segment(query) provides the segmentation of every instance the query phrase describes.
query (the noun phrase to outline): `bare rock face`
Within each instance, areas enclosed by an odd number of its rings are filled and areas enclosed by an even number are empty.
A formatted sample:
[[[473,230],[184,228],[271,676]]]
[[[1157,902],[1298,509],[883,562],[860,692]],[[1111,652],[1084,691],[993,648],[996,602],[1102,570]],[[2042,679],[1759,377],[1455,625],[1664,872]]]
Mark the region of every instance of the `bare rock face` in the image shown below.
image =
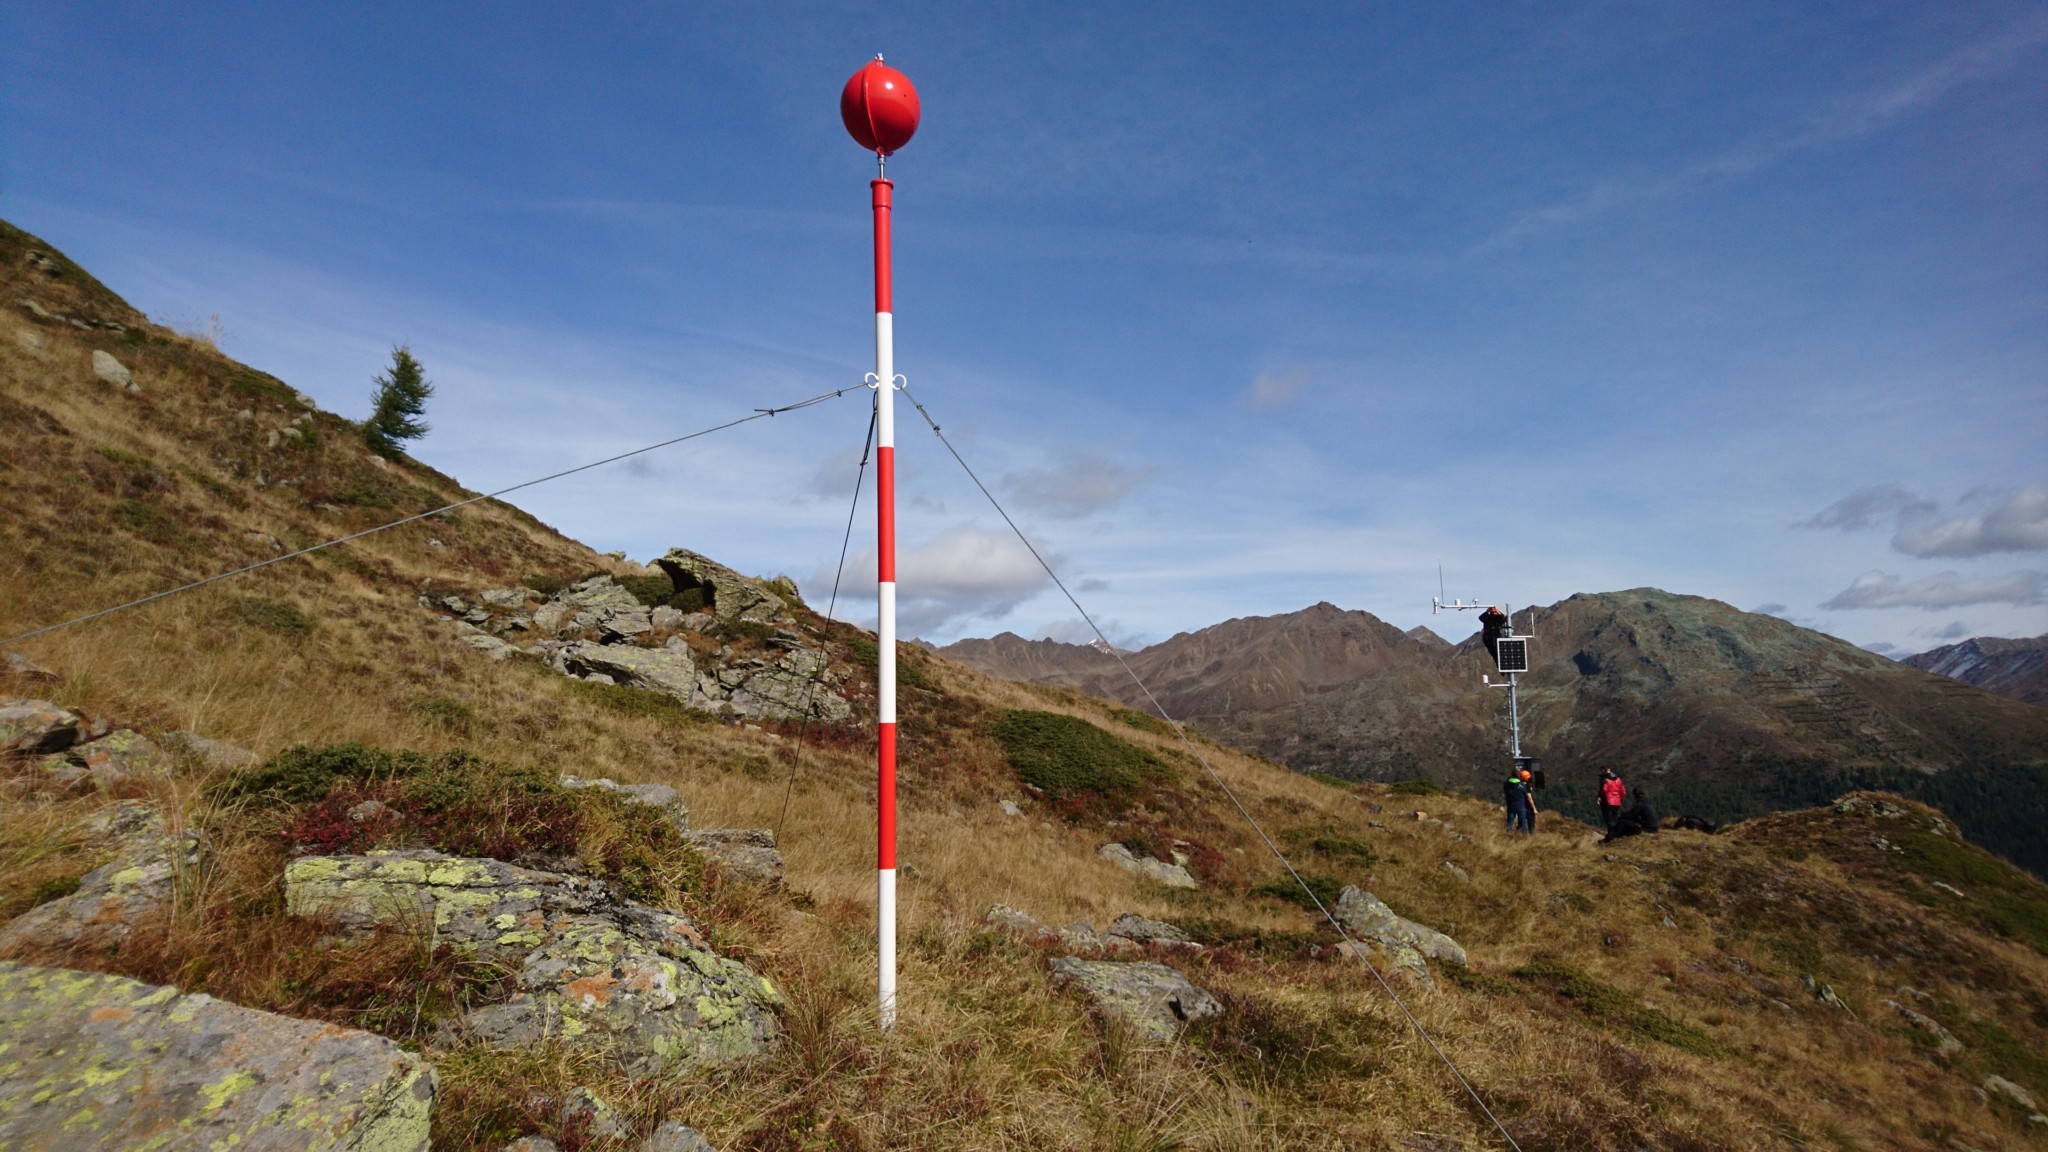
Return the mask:
[[[786,602],[774,592],[705,556],[683,548],[674,548],[654,562],[669,576],[678,595],[701,591],[704,608],[722,622],[785,623],[793,621]]]
[[[149,1148],[158,1152],[199,1152],[232,1147],[239,1152],[426,1152],[435,1086],[433,1069],[389,1040],[361,1031],[266,1013],[114,976],[0,962],[0,1147],[15,1149]]]
[[[1427,959],[1466,965],[1466,951],[1447,935],[1400,917],[1374,895],[1348,885],[1340,894],[1331,911],[1352,935],[1381,948],[1394,965],[1408,971],[1424,983],[1430,982]]]
[[[196,834],[167,834],[160,813],[145,804],[125,802],[108,807],[86,824],[86,833],[107,843],[114,859],[84,876],[74,894],[39,906],[0,926],[0,953],[17,954],[32,951],[81,947],[114,949],[139,925],[169,914],[180,882],[201,862],[201,846]]]
[[[1165,863],[1150,856],[1140,856],[1121,843],[1114,842],[1100,846],[1097,855],[1143,878],[1170,888],[1185,889],[1199,889],[1199,884],[1183,865]]]
[[[64,774],[75,768],[81,780],[89,779],[100,788],[111,788],[133,780],[164,776],[169,770],[173,759],[166,750],[139,733],[129,729],[118,729],[99,739],[83,744],[75,744],[64,752],[47,758],[43,764],[47,773]]]
[[[773,831],[769,829],[703,829],[685,833],[685,839],[724,874],[777,889],[783,884],[785,865],[777,847]]]
[[[624,644],[604,644],[577,642],[562,650],[561,659],[570,673],[584,676],[599,674],[610,676],[613,682],[647,688],[689,703],[697,683],[696,668],[688,649],[645,648]]]
[[[1129,962],[1055,957],[1050,962],[1054,983],[1077,988],[1101,1014],[1125,1023],[1147,1040],[1171,1041],[1187,1023],[1222,1014],[1223,1006],[1210,993],[1192,984],[1181,973],[1165,965],[1149,961]]]

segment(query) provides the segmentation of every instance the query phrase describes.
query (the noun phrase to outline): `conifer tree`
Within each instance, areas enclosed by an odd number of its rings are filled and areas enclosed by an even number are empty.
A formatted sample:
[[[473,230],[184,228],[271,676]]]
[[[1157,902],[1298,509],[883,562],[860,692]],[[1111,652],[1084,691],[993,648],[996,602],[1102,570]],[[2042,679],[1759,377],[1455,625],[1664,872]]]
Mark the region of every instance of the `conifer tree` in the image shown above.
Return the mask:
[[[370,448],[386,458],[395,458],[402,454],[403,442],[419,438],[429,432],[429,426],[420,419],[434,388],[424,377],[422,367],[405,344],[394,348],[390,370],[374,378],[373,413],[363,425],[364,437]]]

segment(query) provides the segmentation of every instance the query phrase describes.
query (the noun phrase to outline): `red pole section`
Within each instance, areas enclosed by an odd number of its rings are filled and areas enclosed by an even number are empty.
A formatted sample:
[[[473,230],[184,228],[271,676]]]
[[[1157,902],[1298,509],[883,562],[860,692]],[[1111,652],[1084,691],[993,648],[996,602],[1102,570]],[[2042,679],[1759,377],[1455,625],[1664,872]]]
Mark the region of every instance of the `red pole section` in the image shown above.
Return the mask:
[[[892,183],[883,178],[871,181],[875,240],[877,437],[878,651],[878,843],[878,992],[880,1023],[886,1029],[893,1025],[896,1007],[896,965],[897,717],[896,710],[897,666],[894,397],[890,231]]]
[[[871,181],[874,220],[875,278],[876,313],[892,313],[892,286],[890,225],[893,183],[884,177]]]

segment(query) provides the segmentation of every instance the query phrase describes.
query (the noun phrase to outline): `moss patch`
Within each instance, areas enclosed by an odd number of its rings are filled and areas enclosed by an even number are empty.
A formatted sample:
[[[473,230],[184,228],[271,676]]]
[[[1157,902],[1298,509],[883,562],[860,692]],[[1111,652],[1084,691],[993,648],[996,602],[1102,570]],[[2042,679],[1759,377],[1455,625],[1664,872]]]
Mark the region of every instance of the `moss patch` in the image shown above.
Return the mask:
[[[1074,716],[1031,710],[1012,710],[1001,713],[989,729],[1018,777],[1058,801],[1093,793],[1115,803],[1126,799],[1141,785],[1170,782],[1176,776],[1171,768],[1145,750]]]
[[[1727,1056],[1727,1050],[1713,1037],[1694,1026],[1668,1016],[1554,958],[1540,954],[1528,964],[1513,971],[1512,976],[1606,1026],[1639,1037],[1664,1043],[1704,1057]]]

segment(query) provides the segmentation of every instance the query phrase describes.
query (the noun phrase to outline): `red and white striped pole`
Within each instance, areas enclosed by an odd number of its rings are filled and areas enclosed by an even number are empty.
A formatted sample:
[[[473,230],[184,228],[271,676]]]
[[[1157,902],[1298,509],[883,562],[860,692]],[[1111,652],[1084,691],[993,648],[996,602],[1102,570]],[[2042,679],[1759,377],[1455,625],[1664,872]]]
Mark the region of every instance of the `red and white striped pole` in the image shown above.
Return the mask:
[[[876,391],[878,518],[878,844],[877,848],[878,1010],[882,1029],[892,1028],[896,1015],[896,659],[897,655],[895,521],[893,316],[890,231],[893,183],[884,176],[883,159],[909,141],[918,126],[920,110],[915,90],[901,73],[885,65],[879,55],[851,77],[842,93],[842,119],[855,140],[878,157],[878,177],[871,182],[874,240],[876,366],[872,381]]]

